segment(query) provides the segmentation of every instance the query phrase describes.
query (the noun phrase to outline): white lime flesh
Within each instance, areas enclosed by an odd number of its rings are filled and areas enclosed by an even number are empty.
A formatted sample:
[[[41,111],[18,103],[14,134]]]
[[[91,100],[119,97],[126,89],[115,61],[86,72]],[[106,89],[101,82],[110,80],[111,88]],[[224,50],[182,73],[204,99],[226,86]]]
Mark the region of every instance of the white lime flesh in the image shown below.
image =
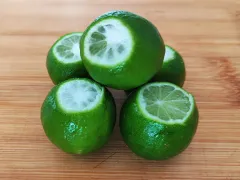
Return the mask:
[[[83,80],[74,79],[69,81],[68,81],[61,84],[57,91],[57,98],[58,102],[62,109],[66,112],[79,112],[88,111],[94,108],[100,103],[103,96],[104,89],[96,84],[87,80],[81,79]]]
[[[55,44],[53,48],[53,52],[58,61],[59,61],[62,63],[74,63],[82,60],[80,54],[80,47],[79,42],[82,35],[82,33],[73,33],[66,35],[62,38]]]
[[[117,19],[112,18],[103,20],[92,26],[86,35],[84,45],[84,54],[88,60],[92,63],[100,65],[104,65],[113,66],[125,61],[131,55],[133,47],[133,41],[131,33],[127,27],[121,21]]]

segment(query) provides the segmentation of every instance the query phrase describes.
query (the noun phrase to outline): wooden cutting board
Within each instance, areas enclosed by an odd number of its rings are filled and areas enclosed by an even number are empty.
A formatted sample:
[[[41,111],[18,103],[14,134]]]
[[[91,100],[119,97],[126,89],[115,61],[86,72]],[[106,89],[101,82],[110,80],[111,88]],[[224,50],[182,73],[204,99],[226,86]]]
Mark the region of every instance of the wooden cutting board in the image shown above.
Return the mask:
[[[53,180],[86,179],[137,179],[206,180],[240,180],[240,44],[240,0],[232,0],[123,0],[119,1],[115,0],[0,0],[0,7],[0,180],[36,180],[49,179]],[[94,18],[107,11],[117,9],[128,10],[146,17],[156,25],[163,37],[166,43],[172,46],[180,52],[184,58],[187,70],[187,78],[184,88],[193,94],[196,98],[200,113],[200,121],[198,130],[191,145],[180,155],[170,160],[158,162],[144,160],[134,155],[125,145],[122,140],[117,125],[109,143],[100,151],[84,157],[65,154],[52,145],[44,134],[40,121],[40,107],[47,93],[53,86],[48,76],[45,66],[46,54],[53,42],[61,35],[74,31],[83,31]],[[117,104],[118,111],[126,98],[123,91],[113,91]]]

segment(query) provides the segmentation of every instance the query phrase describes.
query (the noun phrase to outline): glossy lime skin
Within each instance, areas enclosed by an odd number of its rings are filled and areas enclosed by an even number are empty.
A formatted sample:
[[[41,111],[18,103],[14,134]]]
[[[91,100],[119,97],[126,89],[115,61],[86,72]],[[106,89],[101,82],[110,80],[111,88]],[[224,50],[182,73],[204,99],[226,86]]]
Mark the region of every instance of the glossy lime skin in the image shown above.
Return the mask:
[[[62,82],[71,78],[86,77],[88,76],[88,74],[83,64],[82,60],[77,62],[69,63],[64,63],[60,61],[58,61],[56,56],[54,55],[53,51],[53,47],[67,35],[71,34],[70,32],[69,34],[65,34],[65,35],[60,37],[52,46],[48,52],[46,61],[46,65],[49,76],[54,84],[58,84]]]
[[[148,83],[153,82],[169,82],[181,87],[183,86],[186,78],[186,70],[184,61],[181,55],[174,49],[168,45],[165,46],[175,51],[174,52],[174,60],[170,61],[163,61],[161,68],[155,75]],[[126,95],[129,95],[132,91],[136,90],[141,87],[137,87],[137,88],[125,91]]]
[[[181,55],[176,50],[171,47],[167,45],[166,46],[174,51],[174,60],[166,61],[164,61],[161,67],[161,70],[155,75],[151,81],[154,82],[169,82],[181,87],[184,85],[186,74],[185,66],[184,61]]]
[[[179,154],[187,148],[191,142],[194,136],[197,129],[198,123],[198,110],[195,105],[195,111],[191,114],[189,119],[183,124],[167,124],[155,121],[149,118],[144,116],[142,112],[137,103],[138,90],[131,93],[121,109],[120,118],[120,122],[119,122],[121,134],[124,141],[131,150],[137,155],[145,159],[154,160],[165,160],[173,157]]]
[[[111,94],[108,90],[104,88],[104,93],[103,97],[101,101],[95,108],[88,111],[81,112],[77,113],[72,113],[64,112],[59,105],[56,97],[56,93],[59,87],[62,83],[52,88],[43,103],[41,110],[41,120],[44,131],[49,140],[54,144],[60,149],[65,152],[75,154],[80,154],[82,155],[90,153],[99,149],[107,142],[112,133],[115,124],[116,118],[116,106],[113,98]],[[92,80],[87,80],[92,82]]]
[[[119,89],[128,90],[139,86],[147,82],[160,70],[164,56],[165,52],[165,47],[164,42],[159,32],[155,26],[150,22],[144,18],[130,12],[122,11],[113,11],[105,14],[99,17],[92,23],[90,25],[83,34],[80,42],[81,46],[81,55],[84,64],[88,72],[93,79],[98,82],[104,85],[112,88]],[[132,36],[134,44],[132,48],[132,52],[126,61],[122,62],[117,65],[113,66],[107,66],[94,64],[90,62],[85,55],[84,49],[85,39],[86,34],[87,34],[92,26],[101,21],[106,19],[116,19],[121,21],[129,30]]]

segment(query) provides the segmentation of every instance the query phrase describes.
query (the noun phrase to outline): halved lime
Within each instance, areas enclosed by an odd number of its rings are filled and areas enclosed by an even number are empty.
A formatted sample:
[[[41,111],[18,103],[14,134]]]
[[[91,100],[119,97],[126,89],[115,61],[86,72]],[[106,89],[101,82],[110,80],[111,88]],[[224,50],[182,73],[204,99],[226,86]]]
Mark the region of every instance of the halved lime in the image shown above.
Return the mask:
[[[116,118],[116,108],[114,100],[112,96],[108,90],[91,80],[87,79],[71,79],[63,82],[52,88],[43,103],[41,111],[41,118],[43,127],[46,134],[52,143],[65,152],[77,154],[86,154],[95,151],[103,146],[108,140],[113,130]]]
[[[165,48],[165,53],[164,60],[162,66],[160,70],[154,77],[151,81],[154,82],[154,81],[163,82],[169,82],[179,86],[182,87],[184,84],[186,73],[184,61],[182,57],[178,51],[168,45],[166,45]]]
[[[96,81],[112,88],[128,90],[139,86],[150,80],[158,71],[161,67],[165,51],[164,43],[156,27],[152,23],[140,16],[126,11],[112,11],[114,12],[109,12],[97,18],[85,31],[81,39],[81,57],[86,68],[91,77]]]
[[[153,83],[150,83],[131,93],[121,109],[120,120],[120,128],[123,139],[130,149],[136,154],[146,159],[159,160],[168,159],[179,154],[188,147],[196,131],[198,123],[198,110],[194,98],[191,94],[179,87],[171,83],[163,82],[157,82]]]
[[[66,34],[60,37],[52,46],[48,53],[46,64],[48,72],[49,75],[54,84],[57,84],[63,81],[71,78],[82,77],[86,77],[87,73],[82,62],[82,60],[80,54],[80,49],[79,44],[82,34],[81,32],[76,32],[72,33]]]

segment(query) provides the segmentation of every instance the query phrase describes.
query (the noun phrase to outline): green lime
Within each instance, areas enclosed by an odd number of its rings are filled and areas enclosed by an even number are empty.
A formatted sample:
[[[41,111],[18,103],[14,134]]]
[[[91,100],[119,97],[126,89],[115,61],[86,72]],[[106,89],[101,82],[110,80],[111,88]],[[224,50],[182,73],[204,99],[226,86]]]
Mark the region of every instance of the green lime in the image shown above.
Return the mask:
[[[167,45],[165,47],[165,54],[162,66],[160,70],[149,82],[169,82],[174,84],[180,87],[182,87],[184,83],[186,74],[185,69],[185,65],[182,57],[176,50],[171,47]],[[128,95],[134,90],[138,89],[136,87],[135,89],[127,90],[124,92]]]
[[[152,83],[148,83],[137,90],[131,93],[121,109],[120,118],[120,131],[125,142],[132,151],[139,156],[146,159],[157,160],[161,160],[168,159],[179,154],[187,148],[192,140],[197,128],[198,122],[198,110],[193,96],[181,88],[171,83],[165,82],[156,82]]]
[[[150,22],[144,18],[130,12],[122,11],[113,11],[102,15],[95,20],[84,32],[80,42],[81,54],[84,64],[88,72],[93,79],[98,82],[112,88],[128,90],[139,86],[147,82],[158,72],[161,67],[165,52],[165,48],[164,43],[156,27]]]
[[[64,81],[52,88],[43,103],[41,111],[41,119],[44,131],[50,141],[63,151],[68,153],[79,154],[86,154],[97,150],[103,146],[108,140],[111,134],[115,124],[116,114],[116,108],[114,100],[112,96],[108,90],[91,80],[83,78],[81,79],[75,78]]]
[[[87,73],[83,65],[82,60],[80,54],[79,40],[80,41],[82,34],[83,33],[77,32],[75,32],[73,33],[66,34],[60,37],[52,46],[48,53],[46,64],[48,72],[49,75],[54,84],[57,84],[61,82],[71,78],[82,77],[86,77]]]
[[[178,51],[167,45],[165,47],[165,53],[164,60],[162,66],[160,70],[154,77],[151,81],[154,82],[156,81],[161,82],[169,82],[181,87],[183,86],[185,79],[186,74],[185,70],[185,66],[184,61],[182,57]]]

